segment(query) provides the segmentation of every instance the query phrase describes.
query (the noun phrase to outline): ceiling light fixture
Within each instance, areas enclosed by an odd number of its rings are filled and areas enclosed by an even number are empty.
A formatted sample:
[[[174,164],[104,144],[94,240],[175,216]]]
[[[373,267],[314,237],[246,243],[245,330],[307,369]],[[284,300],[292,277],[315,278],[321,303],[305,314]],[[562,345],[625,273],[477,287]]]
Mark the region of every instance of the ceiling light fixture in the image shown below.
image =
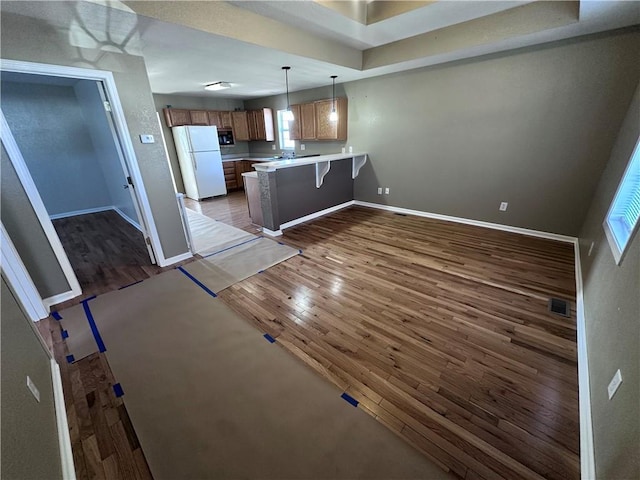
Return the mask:
[[[338,117],[336,110],[335,86],[335,79],[337,78],[336,74],[331,76],[333,86],[332,88],[333,92],[332,97],[333,101],[332,106],[332,110],[329,116],[329,120],[333,122],[337,121]]]
[[[208,84],[204,87],[206,91],[207,90],[214,91],[226,89],[231,88],[231,84],[227,82],[225,82],[219,81],[221,82],[217,82],[209,84]]]
[[[287,107],[282,117],[284,121],[293,121],[294,119],[293,112],[291,111],[289,99],[288,78],[288,71],[289,71],[291,67],[289,66],[283,66],[282,68],[285,72],[286,87],[286,91]]]

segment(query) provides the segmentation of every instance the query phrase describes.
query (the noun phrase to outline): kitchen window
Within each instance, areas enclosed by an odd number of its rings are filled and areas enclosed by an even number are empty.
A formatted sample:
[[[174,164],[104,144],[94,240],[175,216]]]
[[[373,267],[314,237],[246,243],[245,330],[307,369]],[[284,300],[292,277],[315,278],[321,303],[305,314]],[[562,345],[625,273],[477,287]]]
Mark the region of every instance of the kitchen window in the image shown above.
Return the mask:
[[[603,225],[605,233],[617,264],[620,265],[634,235],[637,231],[640,223],[640,138],[639,138],[610,208]]]
[[[289,122],[283,119],[283,115],[286,110],[278,110],[277,114],[278,124],[279,143],[282,150],[295,150],[295,141],[290,139]]]

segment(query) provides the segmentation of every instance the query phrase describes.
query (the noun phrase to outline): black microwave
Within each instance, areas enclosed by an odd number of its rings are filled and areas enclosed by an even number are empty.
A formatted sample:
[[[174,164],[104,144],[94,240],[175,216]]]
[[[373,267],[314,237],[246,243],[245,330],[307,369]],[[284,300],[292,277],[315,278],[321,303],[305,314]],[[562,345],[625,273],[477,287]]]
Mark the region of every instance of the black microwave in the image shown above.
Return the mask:
[[[234,145],[234,140],[233,133],[231,129],[218,129],[218,135],[219,145],[221,146],[225,146]]]

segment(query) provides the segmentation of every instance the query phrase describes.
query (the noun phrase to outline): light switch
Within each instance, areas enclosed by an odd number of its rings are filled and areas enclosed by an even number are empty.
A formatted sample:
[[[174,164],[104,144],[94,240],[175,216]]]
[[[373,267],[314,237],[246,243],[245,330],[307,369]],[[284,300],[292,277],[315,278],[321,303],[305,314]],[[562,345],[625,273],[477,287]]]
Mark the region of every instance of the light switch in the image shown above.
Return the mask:
[[[150,144],[155,143],[155,140],[153,135],[147,134],[142,134],[141,133],[140,138],[141,143],[146,144]]]

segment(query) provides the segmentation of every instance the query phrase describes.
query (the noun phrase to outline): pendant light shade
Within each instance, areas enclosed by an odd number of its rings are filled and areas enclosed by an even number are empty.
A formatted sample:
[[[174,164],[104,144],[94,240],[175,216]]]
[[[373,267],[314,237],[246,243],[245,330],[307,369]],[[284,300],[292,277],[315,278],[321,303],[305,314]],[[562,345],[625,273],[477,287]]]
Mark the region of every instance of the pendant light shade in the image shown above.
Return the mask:
[[[294,119],[293,112],[291,111],[289,99],[288,82],[288,71],[289,71],[291,67],[289,66],[283,66],[281,69],[285,71],[286,91],[287,107],[282,117],[284,121],[293,121]]]
[[[336,75],[332,75],[330,78],[332,79],[332,110],[329,116],[329,120],[333,122],[337,121],[338,117],[336,109],[335,90],[335,80],[337,77]]]

